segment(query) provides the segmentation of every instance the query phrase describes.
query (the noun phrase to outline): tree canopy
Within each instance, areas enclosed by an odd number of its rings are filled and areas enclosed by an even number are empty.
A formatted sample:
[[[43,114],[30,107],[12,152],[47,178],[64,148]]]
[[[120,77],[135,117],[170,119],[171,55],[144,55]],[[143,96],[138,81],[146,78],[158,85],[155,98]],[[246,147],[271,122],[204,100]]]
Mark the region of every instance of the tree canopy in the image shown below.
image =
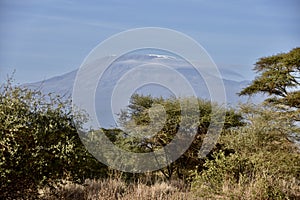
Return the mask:
[[[281,53],[271,56],[261,58],[257,61],[255,65],[254,70],[259,74],[251,84],[240,92],[239,95],[252,95],[258,93],[262,93],[270,96],[265,101],[277,105],[282,105],[286,106],[290,108],[294,108],[299,109],[300,107],[300,47],[298,47],[293,49],[287,53]]]
[[[180,122],[185,121],[189,121],[189,127],[197,127],[197,132],[192,143],[185,153],[173,163],[166,167],[160,170],[165,177],[169,179],[176,173],[177,177],[184,177],[188,174],[190,170],[194,170],[196,166],[201,165],[202,161],[198,154],[204,138],[207,132],[209,126],[212,120],[212,106],[217,106],[221,111],[221,106],[201,99],[194,99],[196,100],[199,113],[195,112],[194,108],[189,108],[187,112],[190,115],[181,115],[181,105],[186,105],[191,102],[192,99],[188,97],[180,98],[171,97],[166,99],[157,97],[145,96],[136,94],[132,96],[130,103],[127,109],[120,114],[120,123],[123,129],[128,130],[127,134],[121,131],[114,139],[114,143],[122,148],[136,152],[148,152],[155,151],[167,145],[173,140],[177,133],[180,126]],[[244,125],[242,121],[242,116],[232,109],[225,110],[225,117],[224,130],[232,127],[236,127]],[[162,127],[157,130],[157,127],[151,127],[151,117],[161,121],[162,118],[157,105],[162,106],[166,113],[165,121]],[[156,134],[151,137],[145,137],[144,134],[148,129],[144,127],[151,128]],[[200,115],[198,121],[190,118],[196,113]],[[186,130],[182,130],[185,134],[190,134],[190,129]]]

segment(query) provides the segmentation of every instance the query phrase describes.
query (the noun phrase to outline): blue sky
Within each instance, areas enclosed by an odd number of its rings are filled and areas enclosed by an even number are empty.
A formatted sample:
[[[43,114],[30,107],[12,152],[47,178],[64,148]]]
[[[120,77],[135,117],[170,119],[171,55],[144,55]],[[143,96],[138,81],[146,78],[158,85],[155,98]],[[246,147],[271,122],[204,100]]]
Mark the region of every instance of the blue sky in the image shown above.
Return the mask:
[[[241,74],[247,79],[252,79],[255,75],[252,70],[254,64],[259,57],[266,56],[281,52],[285,52],[300,45],[300,13],[300,2],[296,0],[269,0],[223,1],[217,0],[213,1],[195,0],[178,1],[174,0],[160,0],[148,1],[134,0],[118,1],[114,0],[106,1],[95,0],[91,1],[51,0],[0,0],[0,82],[3,82],[4,78],[15,69],[16,73],[15,78],[19,83],[32,82],[41,80],[65,73],[78,68],[83,60],[92,49],[102,41],[114,34],[128,29],[151,26],[168,28],[176,30],[188,35],[193,38],[205,48],[219,67],[232,70]]]

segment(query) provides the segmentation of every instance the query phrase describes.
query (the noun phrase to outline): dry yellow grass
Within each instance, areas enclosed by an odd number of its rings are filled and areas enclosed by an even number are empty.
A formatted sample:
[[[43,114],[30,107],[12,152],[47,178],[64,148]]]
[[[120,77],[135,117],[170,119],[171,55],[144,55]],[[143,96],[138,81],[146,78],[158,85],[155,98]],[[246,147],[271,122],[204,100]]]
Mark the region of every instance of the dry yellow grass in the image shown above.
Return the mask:
[[[44,188],[39,191],[41,198],[47,200],[65,199],[66,200],[72,199],[83,200],[113,200],[117,199],[124,200],[133,200],[137,199],[150,200],[154,199],[161,200],[173,199],[175,200],[194,199],[189,191],[188,193],[186,186],[179,183],[174,182],[166,183],[167,182],[156,183],[152,185],[148,185],[144,183],[133,183],[127,184],[123,181],[119,179],[111,179],[99,180],[86,180],[84,184],[82,185],[77,184],[69,182],[65,182],[64,184],[57,185],[53,191],[48,188]]]

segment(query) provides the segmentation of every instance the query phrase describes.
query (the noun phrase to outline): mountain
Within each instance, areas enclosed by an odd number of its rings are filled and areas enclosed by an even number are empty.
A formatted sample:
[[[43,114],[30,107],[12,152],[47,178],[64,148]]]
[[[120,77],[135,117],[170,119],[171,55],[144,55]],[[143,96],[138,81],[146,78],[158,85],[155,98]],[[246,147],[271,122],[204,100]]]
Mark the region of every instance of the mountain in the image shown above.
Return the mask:
[[[125,89],[119,89],[118,91],[122,93],[128,87],[135,87],[138,83],[142,83],[149,79],[161,80],[171,84],[173,88],[180,93],[185,94],[184,86],[181,80],[187,80],[194,90],[197,96],[204,99],[210,99],[210,95],[205,80],[213,80],[218,78],[213,74],[211,74],[209,69],[203,70],[203,74],[199,74],[189,63],[182,59],[168,55],[148,54],[144,55],[136,54],[132,54],[119,57],[106,69],[102,76],[96,89],[95,102],[97,115],[100,119],[104,128],[116,125],[114,119],[123,107],[129,102],[120,95],[115,102],[113,111],[111,111],[111,96],[113,95],[114,87],[122,83]],[[71,96],[76,77],[78,70],[77,70],[39,82],[25,84],[24,86],[34,89],[39,89],[45,93],[54,93],[66,96]],[[226,96],[226,104],[230,106],[234,106],[241,102],[247,102],[249,97],[240,97],[236,94],[243,88],[250,84],[250,81],[244,80],[240,81],[235,79],[241,79],[242,76],[233,71],[220,69],[222,80],[224,84]],[[166,97],[174,94],[169,88],[158,84],[148,84],[137,88],[133,91],[141,94]],[[95,79],[97,69],[104,63],[101,59],[94,62],[92,68],[80,77],[85,79],[83,90],[89,89],[92,84],[91,80]],[[218,91],[223,88],[213,84],[210,88],[213,92]],[[256,97],[253,101],[258,102],[262,100],[261,97]],[[223,100],[220,100],[221,105],[225,103]],[[85,95],[84,91],[82,94],[84,100]],[[178,72],[181,76],[175,74]],[[165,69],[165,66],[170,67]]]

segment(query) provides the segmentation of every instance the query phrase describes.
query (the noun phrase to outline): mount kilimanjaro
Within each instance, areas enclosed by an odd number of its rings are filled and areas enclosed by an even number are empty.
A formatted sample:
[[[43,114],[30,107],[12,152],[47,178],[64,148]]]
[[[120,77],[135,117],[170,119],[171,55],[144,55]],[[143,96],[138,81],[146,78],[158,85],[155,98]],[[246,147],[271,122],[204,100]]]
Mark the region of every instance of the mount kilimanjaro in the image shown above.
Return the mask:
[[[116,118],[116,113],[112,113],[110,108],[111,102],[111,93],[118,81],[125,73],[138,66],[149,63],[154,63],[171,67],[179,73],[187,80],[194,90],[197,97],[204,99],[210,100],[210,95],[203,77],[210,78],[214,78],[215,75],[210,73],[209,69],[206,70],[204,74],[200,74],[193,67],[183,60],[168,55],[148,54],[145,55],[135,54],[123,56],[115,60],[107,69],[101,78],[101,87],[98,85],[95,96],[96,100],[96,104],[105,106],[96,106],[97,112],[98,115],[105,116],[102,121],[103,127],[110,127],[115,125],[117,123],[112,119]],[[54,93],[59,95],[68,97],[72,95],[73,88],[78,70],[77,69],[68,73],[41,81],[33,83],[24,84],[24,86],[34,89],[39,89],[44,93]],[[239,103],[244,103],[248,101],[249,97],[240,97],[236,94],[251,83],[246,80],[241,80],[241,75],[230,70],[220,70],[220,71],[224,85],[226,97],[226,104],[229,106],[235,106]],[[150,84],[138,88],[135,92],[140,94],[147,95],[167,97],[174,94],[167,88],[154,84]],[[131,77],[131,82],[139,82],[146,74],[137,74]],[[161,73],[155,75],[159,79],[164,79],[167,72],[162,71]],[[88,85],[93,73],[92,71],[86,75],[86,83]],[[259,102],[263,99],[260,97],[254,97],[251,101],[255,102]],[[101,61],[98,61],[95,67],[101,67]],[[213,90],[219,90],[218,86],[212,85]],[[222,104],[225,102],[217,102]]]

